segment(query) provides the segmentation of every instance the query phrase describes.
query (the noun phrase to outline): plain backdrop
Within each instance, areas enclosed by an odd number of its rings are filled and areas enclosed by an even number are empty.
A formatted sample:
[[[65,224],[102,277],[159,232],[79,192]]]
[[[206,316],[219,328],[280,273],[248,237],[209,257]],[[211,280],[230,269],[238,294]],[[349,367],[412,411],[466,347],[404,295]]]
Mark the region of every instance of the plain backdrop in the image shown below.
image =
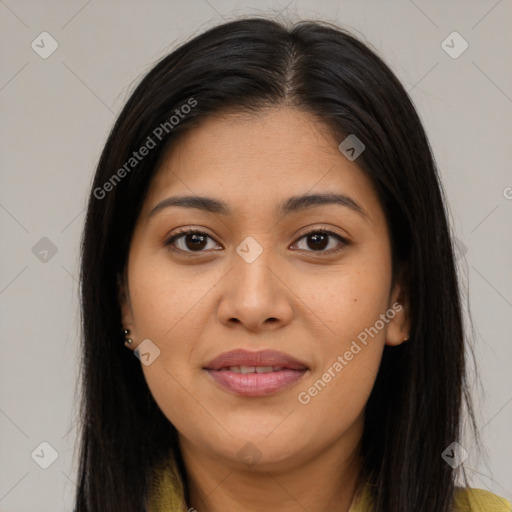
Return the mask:
[[[157,60],[189,38],[222,21],[249,14],[285,17],[290,20],[321,19],[346,27],[369,44],[383,57],[410,93],[425,126],[437,161],[450,209],[465,296],[473,315],[475,351],[482,385],[477,389],[478,421],[489,458],[477,460],[470,436],[463,444],[470,456],[465,463],[474,485],[512,499],[512,435],[511,340],[512,284],[511,268],[512,154],[512,29],[512,4],[511,0],[451,1],[401,0],[389,1],[264,1],[204,0],[172,1],[32,1],[0,0],[0,131],[1,178],[0,201],[1,264],[0,283],[0,511],[71,511],[76,481],[76,462],[72,454],[77,441],[75,397],[79,358],[78,257],[84,210],[93,172],[106,137],[130,92]]]

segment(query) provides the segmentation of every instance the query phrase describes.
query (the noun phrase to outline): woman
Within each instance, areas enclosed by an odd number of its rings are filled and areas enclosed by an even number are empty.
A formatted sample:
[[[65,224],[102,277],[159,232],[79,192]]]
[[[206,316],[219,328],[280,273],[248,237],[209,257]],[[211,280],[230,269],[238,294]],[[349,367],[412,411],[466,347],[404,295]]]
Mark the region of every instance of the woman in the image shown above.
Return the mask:
[[[391,512],[473,510],[510,510],[510,503],[490,493],[456,486],[466,452],[459,443],[462,406],[466,403],[472,419],[466,384],[461,308],[450,235],[439,180],[427,138],[412,103],[396,77],[373,51],[342,29],[326,23],[302,22],[290,28],[266,19],[244,19],[217,26],[191,40],[160,61],[143,79],[122,111],[104,148],[92,186],[83,240],[81,284],[83,315],[83,423],[76,511],[130,511],[323,510]]]

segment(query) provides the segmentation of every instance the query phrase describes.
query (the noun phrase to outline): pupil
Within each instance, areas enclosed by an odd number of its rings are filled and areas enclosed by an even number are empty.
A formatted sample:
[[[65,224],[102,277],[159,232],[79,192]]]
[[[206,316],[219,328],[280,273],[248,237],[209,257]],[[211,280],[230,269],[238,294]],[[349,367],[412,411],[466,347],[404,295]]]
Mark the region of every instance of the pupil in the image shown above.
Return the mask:
[[[187,240],[193,239],[195,241],[191,244],[190,245],[187,241],[187,248],[190,249],[201,249],[204,247],[205,243],[205,238],[207,238],[202,235],[198,234],[191,234],[186,237]]]
[[[314,243],[312,247],[309,248],[318,249],[322,249],[326,247],[327,236],[324,234],[315,234],[310,236],[310,240],[314,240]]]

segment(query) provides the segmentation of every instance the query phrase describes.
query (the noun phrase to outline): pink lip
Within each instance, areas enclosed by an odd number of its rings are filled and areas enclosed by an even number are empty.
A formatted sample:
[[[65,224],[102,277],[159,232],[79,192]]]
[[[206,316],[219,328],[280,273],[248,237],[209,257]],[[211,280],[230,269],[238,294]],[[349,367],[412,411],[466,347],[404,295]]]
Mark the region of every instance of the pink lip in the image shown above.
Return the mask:
[[[273,350],[249,351],[242,349],[238,349],[223,353],[208,363],[204,368],[208,370],[219,370],[233,366],[278,366],[293,370],[307,370],[307,366],[296,359],[282,352]]]
[[[279,371],[264,373],[254,373],[242,374],[226,370],[207,370],[208,374],[219,384],[224,388],[239,395],[250,396],[262,396],[274,393],[292,384],[301,378],[307,370],[292,370],[287,368]]]
[[[299,380],[307,371],[308,367],[294,358],[284,353],[272,350],[265,350],[254,352],[239,349],[224,353],[214,359],[204,368],[211,377],[221,386],[228,391],[245,396],[265,396],[276,392],[289,386]],[[275,366],[282,367],[281,370],[265,373],[254,373],[242,374],[225,369],[232,366]]]

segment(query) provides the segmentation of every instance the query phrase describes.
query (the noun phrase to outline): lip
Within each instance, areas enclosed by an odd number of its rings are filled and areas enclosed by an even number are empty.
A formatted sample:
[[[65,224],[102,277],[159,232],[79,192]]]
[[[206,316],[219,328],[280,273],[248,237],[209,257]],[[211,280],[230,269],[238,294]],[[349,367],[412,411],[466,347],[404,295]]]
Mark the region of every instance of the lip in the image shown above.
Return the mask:
[[[233,366],[279,366],[287,369],[300,371],[309,369],[306,365],[289,355],[278,351],[272,350],[250,351],[242,349],[237,349],[223,353],[218,356],[207,364],[203,369],[210,370],[219,370]]]
[[[265,350],[254,352],[238,349],[220,355],[214,359],[203,368],[217,384],[227,391],[244,396],[265,396],[275,393],[292,385],[302,378],[309,369],[306,365],[289,355],[284,353],[272,350]],[[224,369],[233,366],[280,366],[281,370],[265,373],[251,373],[243,374]]]

